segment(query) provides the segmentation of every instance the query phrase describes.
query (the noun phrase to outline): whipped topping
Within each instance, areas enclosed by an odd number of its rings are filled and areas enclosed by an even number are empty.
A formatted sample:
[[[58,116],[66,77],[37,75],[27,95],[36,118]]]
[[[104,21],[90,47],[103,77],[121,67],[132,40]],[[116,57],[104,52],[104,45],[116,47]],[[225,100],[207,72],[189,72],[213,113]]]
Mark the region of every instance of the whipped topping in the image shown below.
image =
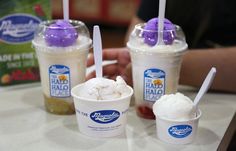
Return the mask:
[[[163,95],[159,100],[157,100],[153,106],[153,111],[155,115],[161,118],[181,121],[188,120],[192,119],[196,117],[196,108],[195,108],[192,100],[186,96],[180,93],[176,93],[176,94]]]
[[[131,33],[129,37],[129,41],[127,43],[128,48],[132,51],[143,53],[156,53],[160,54],[161,53],[163,54],[184,52],[187,48],[188,46],[186,42],[184,34],[181,28],[177,25],[172,24],[169,20],[165,19],[164,21],[164,25],[163,38],[164,44],[157,45],[158,35],[158,18],[154,18],[143,24],[137,24]]]
[[[74,51],[80,51],[87,50],[91,47],[92,41],[90,38],[83,35],[80,35],[73,45],[65,47],[49,46],[47,44],[45,40],[39,37],[36,37],[32,42],[34,47],[38,50],[50,53],[62,53]]]
[[[124,96],[127,96],[130,92],[124,80],[119,76],[117,76],[116,81],[104,78],[95,78],[91,79],[86,82],[85,83],[83,88],[79,93],[79,94],[81,97],[85,97],[90,99],[101,100],[106,100],[120,98]]]
[[[170,45],[159,45],[151,46],[145,43],[144,40],[144,39],[137,37],[131,35],[132,39],[127,43],[127,45],[131,50],[132,51],[146,52],[159,53],[169,53],[182,52],[186,50],[188,46],[185,42],[177,40],[174,40],[172,44]]]

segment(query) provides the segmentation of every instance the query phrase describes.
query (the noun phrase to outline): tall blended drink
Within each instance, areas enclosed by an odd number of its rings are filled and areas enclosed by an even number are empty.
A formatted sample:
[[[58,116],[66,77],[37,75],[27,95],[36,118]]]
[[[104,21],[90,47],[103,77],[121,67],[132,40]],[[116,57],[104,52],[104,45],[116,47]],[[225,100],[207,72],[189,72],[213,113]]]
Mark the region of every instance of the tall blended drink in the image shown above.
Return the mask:
[[[70,20],[53,20],[51,21],[45,21],[40,24],[38,29],[35,34],[34,40],[32,42],[37,54],[40,70],[40,74],[42,87],[45,100],[45,106],[47,111],[52,113],[59,114],[74,114],[74,109],[73,100],[70,92],[72,87],[76,85],[85,81],[86,67],[86,62],[88,53],[91,46],[92,40],[90,39],[88,30],[84,23],[80,21]]]
[[[188,46],[187,45],[184,34],[179,26],[172,24],[169,20],[165,19],[164,24],[164,29],[161,34],[163,37],[163,44],[157,46],[158,36],[158,18],[154,18],[146,23],[136,25],[131,34],[128,41],[127,46],[130,50],[132,66],[133,82],[134,89],[135,103],[137,114],[141,117],[149,119],[154,119],[155,117],[152,111],[152,107],[153,103],[159,99],[162,95],[166,94],[175,93],[177,89],[182,58],[183,55]]]

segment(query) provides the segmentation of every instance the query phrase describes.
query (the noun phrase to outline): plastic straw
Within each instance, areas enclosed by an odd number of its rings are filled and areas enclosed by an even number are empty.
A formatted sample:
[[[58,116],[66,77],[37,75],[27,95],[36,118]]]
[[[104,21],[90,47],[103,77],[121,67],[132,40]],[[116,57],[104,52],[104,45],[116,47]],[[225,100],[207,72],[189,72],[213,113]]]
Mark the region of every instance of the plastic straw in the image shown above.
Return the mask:
[[[94,26],[93,31],[93,48],[94,52],[95,66],[96,76],[97,78],[102,77],[102,73],[103,75],[102,70],[102,49],[101,36],[99,26],[95,25],[97,26]]]
[[[159,0],[159,9],[158,24],[158,38],[157,45],[162,45],[164,44],[163,39],[164,23],[165,14],[166,0]]]
[[[64,20],[69,20],[69,0],[63,0],[63,16]]]

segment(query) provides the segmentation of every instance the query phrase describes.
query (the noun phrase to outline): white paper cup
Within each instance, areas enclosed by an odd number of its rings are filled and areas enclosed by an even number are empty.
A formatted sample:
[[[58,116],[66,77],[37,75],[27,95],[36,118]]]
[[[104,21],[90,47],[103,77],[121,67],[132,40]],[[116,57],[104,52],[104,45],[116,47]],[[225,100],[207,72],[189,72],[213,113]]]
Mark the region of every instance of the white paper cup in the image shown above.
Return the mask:
[[[196,118],[184,121],[179,121],[161,118],[156,115],[156,121],[157,137],[161,140],[168,143],[173,144],[187,144],[193,142],[197,132],[199,119],[201,116],[201,112],[202,111],[198,110]]]
[[[128,86],[130,91],[129,95],[117,99],[109,100],[95,100],[82,97],[78,96],[81,89],[83,89],[84,84],[80,84],[73,88],[72,88],[71,92],[74,99],[77,120],[79,129],[81,133],[86,135],[88,136],[100,138],[101,137],[110,137],[119,135],[123,133],[124,133],[126,124],[127,122],[127,114],[129,107],[131,97],[133,93],[133,89],[132,88]]]

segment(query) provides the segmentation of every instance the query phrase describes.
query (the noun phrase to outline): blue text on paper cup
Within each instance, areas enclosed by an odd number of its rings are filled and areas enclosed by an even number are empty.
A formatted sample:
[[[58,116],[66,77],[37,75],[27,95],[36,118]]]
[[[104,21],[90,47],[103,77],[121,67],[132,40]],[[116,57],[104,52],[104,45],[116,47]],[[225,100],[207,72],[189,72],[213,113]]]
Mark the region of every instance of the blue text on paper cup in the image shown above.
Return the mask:
[[[13,44],[29,42],[33,39],[35,30],[36,30],[38,26],[41,21],[39,18],[28,14],[23,14],[12,14],[4,17],[0,19],[0,39],[5,42],[8,43],[13,43]]]
[[[53,65],[49,67],[49,76],[50,94],[51,96],[56,97],[62,98],[65,97],[69,97],[71,96],[70,91],[71,87],[70,80],[70,71],[69,67],[62,65]]]
[[[93,112],[90,114],[90,118],[94,121],[98,123],[103,124],[111,123],[115,121],[120,117],[120,113],[118,111],[114,110],[102,110]]]
[[[144,96],[144,100],[149,101],[153,101],[153,102],[157,100],[163,95],[165,94],[165,73],[164,71],[159,69],[152,68],[144,71],[144,87],[143,85],[144,92],[143,90]]]
[[[177,125],[173,126],[168,129],[168,133],[172,136],[176,138],[182,138],[186,137],[191,134],[192,130],[192,127],[189,125]]]

